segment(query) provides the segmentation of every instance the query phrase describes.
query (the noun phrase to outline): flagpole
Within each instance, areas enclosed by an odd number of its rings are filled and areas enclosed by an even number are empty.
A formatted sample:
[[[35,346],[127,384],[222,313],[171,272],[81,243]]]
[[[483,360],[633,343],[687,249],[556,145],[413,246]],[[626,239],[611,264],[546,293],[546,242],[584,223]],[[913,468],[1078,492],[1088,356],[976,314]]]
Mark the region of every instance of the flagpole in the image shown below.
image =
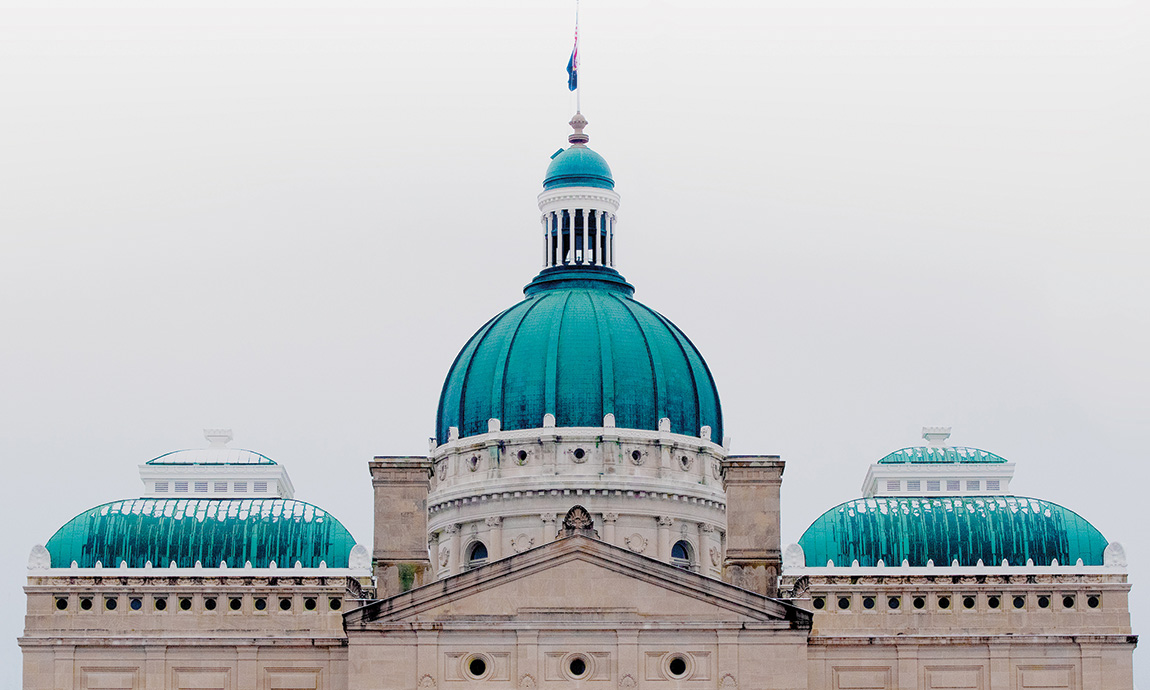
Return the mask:
[[[581,86],[577,80],[576,83],[577,113],[581,112],[580,100],[581,94]],[[577,42],[579,22],[579,0],[576,0],[576,18],[575,26],[576,42]],[[577,54],[575,67],[578,68],[578,56]]]

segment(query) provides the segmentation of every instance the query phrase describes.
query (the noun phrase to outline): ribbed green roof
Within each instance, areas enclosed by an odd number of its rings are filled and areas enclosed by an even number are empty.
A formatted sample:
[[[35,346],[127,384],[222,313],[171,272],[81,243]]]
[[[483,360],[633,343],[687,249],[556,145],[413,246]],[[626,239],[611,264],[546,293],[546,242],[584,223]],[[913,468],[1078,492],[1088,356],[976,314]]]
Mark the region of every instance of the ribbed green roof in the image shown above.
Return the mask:
[[[849,566],[857,559],[860,566],[875,566],[880,559],[888,566],[900,566],[903,560],[921,568],[930,560],[942,568],[957,560],[961,566],[975,566],[980,559],[988,566],[999,566],[1005,558],[1011,565],[1025,565],[1029,558],[1037,565],[1049,566],[1054,558],[1062,565],[1074,565],[1080,558],[1085,565],[1101,565],[1107,541],[1097,529],[1077,514],[1057,504],[1043,500],[1012,496],[939,497],[935,498],[885,497],[852,500],[834,507],[815,520],[799,540],[808,567],[822,567],[832,560],[836,566]]]
[[[723,439],[722,417],[718,394],[706,363],[689,339],[667,319],[630,297],[633,289],[614,270],[600,267],[546,268],[525,291],[527,298],[489,321],[463,347],[445,379],[438,410],[437,441],[447,442],[450,427],[457,426],[462,437],[486,432],[489,418],[499,418],[504,430],[541,428],[545,412],[555,415],[558,427],[602,427],[604,414],[614,413],[617,427],[656,430],[660,418],[668,417],[673,432],[698,437],[702,426],[710,426],[716,443]]]
[[[248,450],[223,447],[210,447],[204,448],[182,450],[171,452],[150,460],[145,464],[154,465],[231,465],[235,464],[248,465],[256,464],[263,465],[276,465],[274,461],[262,454]]]
[[[1006,463],[1007,460],[995,454],[980,449],[967,447],[909,447],[892,452],[878,461],[881,464],[918,463]]]
[[[273,561],[280,567],[293,567],[298,560],[303,567],[318,568],[321,562],[332,568],[347,568],[349,555],[356,542],[341,522],[312,504],[286,499],[138,499],[109,502],[81,513],[58,530],[46,544],[53,568],[69,567],[73,561],[83,568],[94,567],[97,562],[108,568],[119,567],[123,560],[132,568],[143,568],[148,561],[156,568],[167,567],[174,561],[178,567],[194,567],[198,561],[205,567],[218,567],[222,561],[229,567],[268,567]]]
[[[545,190],[556,188],[577,186],[613,189],[614,183],[611,171],[604,158],[586,146],[576,145],[557,153],[548,166],[543,184]]]

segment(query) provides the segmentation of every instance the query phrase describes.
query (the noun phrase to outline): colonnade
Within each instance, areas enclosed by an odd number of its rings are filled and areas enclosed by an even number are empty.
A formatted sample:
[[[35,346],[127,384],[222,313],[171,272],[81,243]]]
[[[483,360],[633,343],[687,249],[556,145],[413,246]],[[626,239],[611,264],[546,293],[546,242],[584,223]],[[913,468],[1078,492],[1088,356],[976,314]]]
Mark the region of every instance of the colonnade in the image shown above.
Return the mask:
[[[601,210],[572,208],[546,212],[540,217],[543,233],[543,267],[565,265],[596,265],[614,268],[614,233],[616,217],[613,213]]]

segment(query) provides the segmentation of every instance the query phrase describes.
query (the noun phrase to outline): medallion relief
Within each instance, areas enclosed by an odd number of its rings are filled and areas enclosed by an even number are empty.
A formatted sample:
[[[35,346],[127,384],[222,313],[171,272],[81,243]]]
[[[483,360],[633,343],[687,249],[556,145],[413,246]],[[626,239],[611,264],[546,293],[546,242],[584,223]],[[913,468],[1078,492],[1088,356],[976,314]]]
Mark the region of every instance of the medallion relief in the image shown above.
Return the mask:
[[[626,547],[636,553],[644,553],[647,547],[647,539],[638,533],[635,533],[625,539]]]

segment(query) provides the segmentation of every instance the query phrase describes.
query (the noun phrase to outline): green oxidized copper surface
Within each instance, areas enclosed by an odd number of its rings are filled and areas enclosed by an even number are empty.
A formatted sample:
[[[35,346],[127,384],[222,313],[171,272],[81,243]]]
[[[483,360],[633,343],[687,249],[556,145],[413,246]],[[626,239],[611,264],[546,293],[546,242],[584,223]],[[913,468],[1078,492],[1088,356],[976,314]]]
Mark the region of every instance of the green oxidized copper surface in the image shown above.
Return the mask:
[[[880,559],[888,566],[899,566],[905,559],[912,566],[925,566],[928,559],[941,568],[957,560],[961,566],[975,566],[980,559],[987,566],[999,566],[1005,558],[1011,565],[1025,565],[1030,558],[1037,565],[1050,565],[1055,558],[1062,565],[1073,565],[1081,558],[1084,565],[1101,565],[1107,541],[1097,529],[1077,514],[1055,503],[1031,498],[1008,496],[937,497],[883,497],[853,500],[832,508],[813,522],[800,539],[807,567],[824,567],[831,560],[838,566],[850,566],[856,559],[860,566],[875,566]]]
[[[128,567],[140,568],[149,562],[155,567],[168,567],[173,560],[180,567],[194,567],[198,561],[205,567],[218,567],[222,561],[229,567],[268,567],[273,560],[279,567],[293,567],[298,560],[305,567],[319,567],[321,562],[332,568],[345,568],[355,541],[346,528],[327,512],[305,502],[283,499],[138,499],[111,502],[86,510],[59,529],[46,544],[53,567],[69,567],[73,561],[81,567],[94,567],[97,562],[111,569],[126,560]]]
[[[892,452],[878,461],[881,464],[918,463],[1006,463],[1007,460],[995,454],[975,448],[965,447],[909,447]]]
[[[278,464],[264,455],[253,451],[235,448],[219,447],[202,448],[182,450],[171,452],[153,459],[145,463],[151,465],[236,465],[273,465]]]
[[[486,432],[489,418],[500,418],[502,430],[541,428],[544,414],[554,414],[557,427],[602,427],[604,414],[615,414],[616,427],[655,430],[660,418],[669,418],[674,433],[698,436],[702,426],[711,426],[713,440],[720,443],[723,436],[721,408],[715,385],[705,362],[690,340],[672,322],[630,297],[633,290],[613,269],[558,268],[544,270],[525,290],[527,298],[489,321],[465,344],[448,373],[441,393],[437,422],[437,442],[446,443],[450,426],[459,427],[461,438]]]
[[[552,160],[548,167],[543,184],[545,190],[556,188],[577,186],[613,189],[614,183],[611,171],[604,158],[586,146],[573,146],[558,153]]]

